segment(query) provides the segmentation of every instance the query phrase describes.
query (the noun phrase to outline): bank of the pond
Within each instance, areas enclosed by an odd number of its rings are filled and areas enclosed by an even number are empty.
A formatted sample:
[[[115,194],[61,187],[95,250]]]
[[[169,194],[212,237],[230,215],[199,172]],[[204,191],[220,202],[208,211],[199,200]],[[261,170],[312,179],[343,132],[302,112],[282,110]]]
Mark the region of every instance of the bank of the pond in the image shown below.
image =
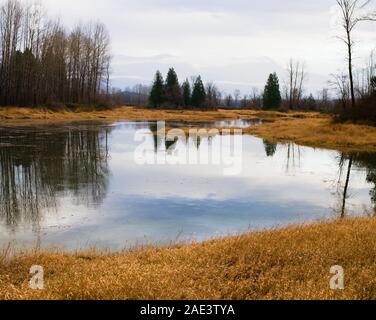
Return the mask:
[[[376,152],[376,127],[365,125],[346,123],[335,123],[330,117],[312,117],[303,119],[293,118],[288,118],[280,119],[270,122],[266,122],[259,126],[255,126],[244,130],[245,133],[249,133],[269,140],[271,142],[294,142],[298,144],[313,147],[331,149],[336,149],[345,152]]]
[[[261,118],[262,119],[274,119],[279,117],[288,118],[295,117],[299,118],[304,117],[316,117],[321,114],[310,112],[311,113],[291,112],[287,113],[275,112],[269,112],[249,110],[227,110],[221,109],[214,111],[182,110],[175,110],[128,107],[119,107],[101,110],[86,108],[77,109],[76,111],[65,109],[58,111],[46,108],[31,108],[9,107],[0,107],[0,120],[10,124],[16,122],[22,123],[27,123],[38,120],[47,121],[62,121],[107,120],[153,121],[160,120],[182,122],[213,122],[226,120],[253,119]]]
[[[358,218],[283,229],[279,230],[254,233],[196,244],[164,249],[150,248],[115,254],[92,252],[82,252],[71,254],[61,252],[25,253],[12,258],[3,257],[0,261],[0,299],[376,299],[376,218]],[[39,292],[29,289],[29,270],[32,265],[44,266],[45,276],[45,289]],[[332,291],[329,284],[332,276],[329,269],[336,265],[342,266],[345,271],[345,290]]]
[[[244,129],[245,133],[253,134],[273,142],[285,142],[289,141],[308,146],[322,148],[335,149],[346,152],[376,151],[376,127],[367,125],[345,124],[336,124],[330,116],[314,112],[285,112],[242,110],[227,110],[221,109],[217,111],[173,110],[159,110],[128,107],[119,107],[101,111],[82,109],[75,111],[54,111],[43,108],[23,108],[9,107],[0,109],[0,122],[5,125],[41,125],[39,124],[73,121],[116,121],[120,120],[137,121],[151,121],[160,120],[191,123],[204,122],[214,122],[230,120],[246,120],[259,119],[264,120],[263,124]]]

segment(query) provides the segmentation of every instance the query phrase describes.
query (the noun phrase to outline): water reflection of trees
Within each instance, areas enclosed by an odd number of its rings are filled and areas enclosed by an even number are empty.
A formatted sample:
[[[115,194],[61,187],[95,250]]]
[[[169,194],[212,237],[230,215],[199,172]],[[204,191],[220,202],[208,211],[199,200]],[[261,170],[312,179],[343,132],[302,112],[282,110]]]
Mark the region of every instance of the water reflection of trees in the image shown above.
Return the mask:
[[[196,149],[199,150],[202,143],[202,139],[206,138],[210,147],[213,138],[216,136],[209,133],[206,135],[202,134],[200,135],[197,133],[195,134],[180,130],[178,134],[174,136],[172,140],[168,140],[164,134],[158,132],[158,126],[156,122],[152,122],[147,125],[153,136],[154,146],[154,152],[158,153],[163,145],[165,151],[169,154],[173,153],[176,149],[179,142],[184,142],[187,146],[191,142]]]
[[[0,129],[0,218],[10,229],[15,230],[21,222],[28,223],[35,227],[39,224],[43,209],[58,209],[58,195],[62,196],[67,193],[71,194],[78,204],[98,206],[106,196],[108,181],[108,148],[107,144],[108,128],[94,130],[86,127],[78,128],[71,127],[62,129],[46,128],[38,130],[25,129],[21,130],[13,130]]]
[[[374,206],[373,212],[376,216],[376,154],[372,153],[363,153],[341,154],[339,158],[339,169],[338,180],[336,181],[338,200],[339,198],[339,203],[335,210],[341,217],[345,217],[347,212],[347,200],[351,197],[350,190],[352,174],[354,169],[366,170],[367,178],[366,177],[368,183],[374,184],[374,186],[370,192],[371,201]],[[287,152],[286,159],[286,172],[289,172],[301,164],[301,150],[299,146],[292,143],[285,144]],[[278,145],[267,140],[263,140],[265,150],[267,157],[273,157],[277,150]]]
[[[300,146],[293,143],[288,143],[286,144],[287,148],[287,154],[286,171],[288,174],[291,170],[295,170],[298,166],[298,169],[301,165],[301,148]]]
[[[372,153],[360,153],[353,155],[354,159],[354,165],[360,168],[365,168],[367,172],[367,182],[370,183],[374,184],[374,188],[370,191],[371,200],[374,205],[374,211],[376,215],[376,154]]]
[[[289,173],[294,170],[301,165],[301,150],[300,146],[293,143],[287,143],[282,145],[280,145],[286,147],[286,151],[287,155],[286,160],[286,172]],[[276,153],[278,146],[278,144],[269,141],[264,139],[263,141],[265,152],[267,157],[273,157]]]
[[[364,170],[366,170],[366,178],[368,183],[374,184],[374,186],[370,192],[371,200],[374,206],[374,212],[376,215],[376,155],[373,153],[354,153],[350,154],[341,154],[339,162],[339,167],[338,192],[341,198],[341,203],[340,214],[342,218],[346,216],[347,208],[347,200],[350,198],[349,189],[351,181],[352,172],[354,168]]]
[[[267,157],[273,157],[275,154],[277,150],[277,144],[264,139],[263,142],[265,150]]]
[[[339,203],[338,208],[335,209],[341,217],[345,217],[347,210],[347,201],[350,197],[351,178],[353,169],[356,168],[362,170],[366,170],[367,174],[367,182],[375,185],[370,192],[371,200],[374,206],[374,211],[376,215],[376,154],[370,153],[354,153],[352,154],[341,154],[339,161],[339,168],[338,181],[336,181]],[[302,152],[301,147],[293,143],[288,143],[279,145],[268,140],[263,140],[265,152],[267,157],[274,157],[277,151],[278,147],[280,147],[281,151],[286,150],[286,172],[289,173],[301,166]],[[149,124],[149,129],[153,132],[155,153],[157,153],[161,146],[164,146],[166,151],[169,150],[173,152],[178,142],[183,140],[187,145],[189,141],[193,141],[193,145],[199,150],[201,142],[201,139],[200,135],[195,140],[186,133],[181,132],[185,137],[180,137],[176,136],[174,141],[168,141],[164,135],[157,135],[157,124],[153,123]],[[209,135],[208,139],[209,145],[213,137]]]

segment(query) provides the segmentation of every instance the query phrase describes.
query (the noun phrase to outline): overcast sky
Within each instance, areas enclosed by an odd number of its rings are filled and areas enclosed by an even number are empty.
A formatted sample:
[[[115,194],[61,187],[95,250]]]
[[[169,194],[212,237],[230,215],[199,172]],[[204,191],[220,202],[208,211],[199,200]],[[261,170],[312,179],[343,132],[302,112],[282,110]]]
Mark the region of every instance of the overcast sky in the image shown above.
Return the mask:
[[[107,27],[112,38],[113,66],[113,84],[117,86],[131,86],[139,82],[149,84],[157,68],[165,73],[169,66],[174,66],[181,79],[201,73],[205,81],[213,81],[222,89],[230,92],[238,87],[244,93],[250,92],[252,87],[262,87],[269,73],[276,71],[283,83],[287,61],[291,57],[306,61],[310,79],[306,91],[315,93],[320,88],[325,86],[330,74],[344,69],[345,60],[343,44],[335,37],[338,33],[335,0],[189,0],[43,0],[51,16],[58,17],[67,25],[71,26],[79,21],[83,22],[101,20]],[[364,64],[367,57],[376,46],[376,23],[363,24],[357,31],[356,36],[357,43],[355,55],[355,64],[360,65]]]

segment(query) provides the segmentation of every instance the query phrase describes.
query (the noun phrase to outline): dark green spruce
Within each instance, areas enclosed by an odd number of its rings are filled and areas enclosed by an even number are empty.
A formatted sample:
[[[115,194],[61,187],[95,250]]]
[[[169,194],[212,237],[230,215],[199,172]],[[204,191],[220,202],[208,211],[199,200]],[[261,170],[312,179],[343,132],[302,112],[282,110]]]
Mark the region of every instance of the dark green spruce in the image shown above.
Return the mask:
[[[192,94],[192,104],[194,107],[201,108],[204,106],[206,99],[206,94],[204,85],[202,81],[201,76],[198,76],[194,84],[194,86]]]
[[[192,95],[190,83],[189,83],[188,79],[186,79],[182,86],[183,103],[184,107],[188,107],[191,106],[191,95]]]
[[[166,102],[168,106],[172,106],[176,107],[181,105],[182,101],[182,96],[181,89],[179,83],[178,77],[174,69],[175,68],[170,68],[167,75],[166,81],[165,92]]]
[[[269,77],[266,85],[264,90],[263,99],[263,105],[264,109],[276,109],[280,107],[282,102],[278,77],[276,73],[272,73]]]
[[[165,100],[165,88],[162,74],[158,71],[157,70],[155,77],[153,85],[151,90],[150,95],[149,101],[151,106],[156,107],[160,107],[164,104]]]

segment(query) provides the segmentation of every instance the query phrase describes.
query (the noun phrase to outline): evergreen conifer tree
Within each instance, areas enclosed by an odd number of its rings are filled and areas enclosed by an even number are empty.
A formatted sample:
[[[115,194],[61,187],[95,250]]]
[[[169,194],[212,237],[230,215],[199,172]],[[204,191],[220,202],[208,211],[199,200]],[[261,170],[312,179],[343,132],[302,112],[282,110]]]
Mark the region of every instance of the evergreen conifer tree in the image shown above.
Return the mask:
[[[181,90],[178,79],[178,77],[174,69],[175,68],[170,68],[168,72],[166,80],[165,93],[166,101],[169,105],[170,106],[177,106],[181,105],[182,101],[182,97]]]
[[[165,90],[163,78],[162,74],[158,71],[157,71],[151,91],[149,100],[150,104],[154,107],[160,107],[165,101]]]
[[[183,104],[186,108],[187,107],[191,105],[191,87],[189,82],[187,78],[186,81],[183,83],[182,88],[183,100]]]
[[[193,90],[192,94],[192,98],[191,101],[193,106],[196,107],[201,108],[205,104],[206,98],[206,94],[204,85],[200,76],[196,79]]]
[[[282,102],[281,94],[280,91],[278,75],[275,73],[269,75],[269,77],[266,85],[264,90],[263,99],[263,105],[264,109],[272,109],[279,108]]]

